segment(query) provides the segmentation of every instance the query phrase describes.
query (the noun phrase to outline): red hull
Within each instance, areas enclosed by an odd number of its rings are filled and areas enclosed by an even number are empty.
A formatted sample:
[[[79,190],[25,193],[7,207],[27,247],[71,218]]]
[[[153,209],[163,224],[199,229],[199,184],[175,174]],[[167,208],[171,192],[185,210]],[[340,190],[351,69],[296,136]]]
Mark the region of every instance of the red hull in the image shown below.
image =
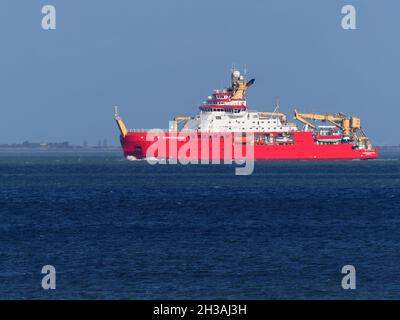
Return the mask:
[[[220,138],[219,146],[211,141],[210,135],[216,136],[231,137],[229,133],[192,133],[185,136],[168,133],[149,133],[144,132],[129,132],[121,141],[125,157],[132,156],[139,159],[146,158],[148,149],[156,140],[165,142],[165,147],[157,149],[153,156],[158,158],[175,159],[187,159],[208,160],[217,159],[221,160],[232,159],[233,150],[227,150],[226,144],[224,148],[224,139]],[[352,144],[348,143],[330,144],[317,144],[314,139],[312,132],[294,132],[294,140],[290,143],[283,143],[272,145],[265,144],[263,145],[253,144],[252,147],[254,151],[246,155],[246,147],[245,143],[240,143],[240,146],[242,158],[250,158],[256,160],[342,160],[365,159],[375,159],[378,155],[377,149],[370,150],[353,148]],[[193,152],[188,150],[183,153],[179,151],[189,140],[189,136],[199,138],[196,147],[198,149]],[[236,156],[234,159],[241,158]]]

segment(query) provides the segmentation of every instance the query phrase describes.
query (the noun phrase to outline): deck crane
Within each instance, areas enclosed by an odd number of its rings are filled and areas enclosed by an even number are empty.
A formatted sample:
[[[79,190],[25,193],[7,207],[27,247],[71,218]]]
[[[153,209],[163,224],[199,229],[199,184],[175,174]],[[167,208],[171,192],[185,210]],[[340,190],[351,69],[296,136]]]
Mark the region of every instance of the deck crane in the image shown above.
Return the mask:
[[[372,149],[372,146],[365,132],[361,126],[360,118],[352,116],[353,117],[349,117],[342,113],[339,113],[335,115],[327,115],[315,114],[301,113],[296,110],[294,112],[294,118],[306,125],[314,129],[318,128],[316,125],[306,120],[319,121],[324,121],[329,122],[339,128],[343,131],[343,137],[349,139],[353,139],[360,148]]]
[[[269,117],[276,118],[280,118],[283,123],[285,123],[287,122],[287,118],[286,114],[277,112],[258,112],[258,115],[262,117]]]
[[[122,138],[126,138],[124,137],[128,134],[128,130],[125,125],[125,124],[120,117],[118,113],[118,106],[114,106],[114,115],[115,121],[116,121],[119,128],[120,132]]]
[[[182,116],[178,116],[173,119],[171,130],[173,132],[178,132],[179,130],[179,125],[188,121],[192,120],[193,118],[194,117]]]

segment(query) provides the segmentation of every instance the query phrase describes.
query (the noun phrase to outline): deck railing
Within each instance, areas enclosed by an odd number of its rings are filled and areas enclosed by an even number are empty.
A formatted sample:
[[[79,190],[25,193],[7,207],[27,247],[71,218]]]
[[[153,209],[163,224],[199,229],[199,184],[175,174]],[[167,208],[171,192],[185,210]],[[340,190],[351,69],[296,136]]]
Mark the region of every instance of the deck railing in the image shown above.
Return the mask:
[[[163,128],[147,129],[136,128],[134,129],[128,129],[128,132],[147,132],[157,130],[161,130],[165,132],[168,132],[168,129]]]

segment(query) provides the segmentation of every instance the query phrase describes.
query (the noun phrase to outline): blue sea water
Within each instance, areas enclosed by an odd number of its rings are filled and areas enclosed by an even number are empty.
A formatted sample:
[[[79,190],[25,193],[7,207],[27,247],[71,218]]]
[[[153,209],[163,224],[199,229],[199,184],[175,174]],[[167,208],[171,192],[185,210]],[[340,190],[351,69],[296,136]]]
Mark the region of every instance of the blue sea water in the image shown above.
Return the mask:
[[[299,162],[257,162],[253,175],[236,177],[233,166],[225,165],[150,165],[143,161],[125,161],[120,153],[32,152],[12,153],[0,152],[0,299],[290,299],[400,299],[400,153],[381,153],[381,158],[373,161]],[[41,268],[49,263],[57,269],[57,290],[43,290]],[[357,290],[343,290],[341,268],[349,263],[356,268]]]

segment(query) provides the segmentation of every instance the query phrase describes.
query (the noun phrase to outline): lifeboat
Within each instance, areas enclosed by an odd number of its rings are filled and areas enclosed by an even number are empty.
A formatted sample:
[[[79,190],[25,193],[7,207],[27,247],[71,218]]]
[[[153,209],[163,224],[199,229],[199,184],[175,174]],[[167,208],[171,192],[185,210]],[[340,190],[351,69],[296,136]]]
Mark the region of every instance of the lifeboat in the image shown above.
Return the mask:
[[[340,142],[342,139],[342,135],[338,134],[334,135],[317,135],[315,136],[315,140],[319,142],[331,143]]]

